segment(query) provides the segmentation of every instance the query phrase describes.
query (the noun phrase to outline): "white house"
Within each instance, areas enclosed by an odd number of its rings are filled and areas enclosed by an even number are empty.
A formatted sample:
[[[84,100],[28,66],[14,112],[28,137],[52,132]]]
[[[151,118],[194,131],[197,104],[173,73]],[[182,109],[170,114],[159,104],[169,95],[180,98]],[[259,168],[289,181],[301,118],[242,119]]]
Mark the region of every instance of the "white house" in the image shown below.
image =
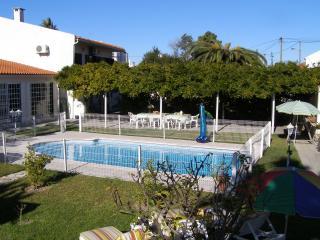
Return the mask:
[[[311,68],[314,67],[320,67],[320,51],[318,51],[310,55],[305,58],[306,66]],[[320,86],[318,86],[317,103],[317,107],[320,111]],[[320,114],[318,115],[317,116],[317,122],[320,123]]]
[[[15,112],[10,113],[10,111],[20,111],[20,116],[15,116],[20,118],[24,124],[28,124],[32,123],[32,117],[36,116],[40,119],[44,120],[58,114],[58,102],[54,100],[58,98],[58,91],[57,86],[54,81],[55,72],[41,69],[5,60],[0,60],[0,124],[4,125],[13,120],[12,117]],[[1,126],[1,128],[5,127],[7,126]]]
[[[14,17],[11,19],[0,17],[0,59],[37,68],[41,70],[56,72],[67,66],[74,64],[84,64],[88,62],[92,62],[105,61],[111,63],[114,61],[127,62],[127,54],[124,48],[114,45],[102,42],[81,37],[73,34],[46,28],[37,25],[29,24],[24,22],[24,9],[20,8],[14,8],[13,13]],[[68,108],[71,119],[85,110],[82,103],[72,97],[72,93],[68,92],[67,96],[64,96],[68,104]],[[25,89],[21,85],[21,94]],[[21,75],[20,78],[26,77],[28,75]],[[54,98],[54,101],[58,101],[59,98]],[[13,78],[7,77],[7,81]],[[30,112],[22,114],[32,114]],[[54,111],[59,112],[58,109]]]

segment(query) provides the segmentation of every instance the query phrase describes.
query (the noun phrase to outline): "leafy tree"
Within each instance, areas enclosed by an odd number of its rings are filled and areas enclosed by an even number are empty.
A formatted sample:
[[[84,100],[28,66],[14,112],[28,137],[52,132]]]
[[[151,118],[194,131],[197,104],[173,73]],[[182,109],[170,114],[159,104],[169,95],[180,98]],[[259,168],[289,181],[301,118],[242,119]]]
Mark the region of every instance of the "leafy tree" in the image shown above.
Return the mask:
[[[177,57],[181,58],[185,60],[189,60],[190,58],[191,57],[189,52],[192,44],[193,43],[193,39],[192,36],[185,33],[175,42],[171,44],[171,48],[172,46],[174,56]]]
[[[144,54],[143,58],[141,62],[141,63],[156,64],[164,64],[176,61],[176,57],[170,56],[169,54],[161,53],[161,52],[157,47],[153,47],[152,50],[151,50]]]
[[[180,108],[183,103],[187,107],[187,101],[194,106],[201,102],[205,102],[209,111],[214,109],[214,96],[218,91],[227,106],[228,102],[237,103],[235,99],[239,99],[243,102],[256,99],[267,99],[271,97],[273,93],[293,99],[297,96],[315,93],[320,82],[320,69],[311,69],[299,66],[294,63],[283,63],[268,67],[235,63],[231,62],[227,64],[211,62],[185,61],[176,57],[173,61],[152,63],[144,62],[130,69],[127,65],[115,62],[112,66],[104,62],[98,63],[90,63],[82,66],[78,65],[74,65],[70,67],[66,67],[56,75],[59,86],[67,90],[73,90],[73,95],[77,98],[84,101],[90,97],[103,94],[112,90],[116,90],[130,97],[137,97],[146,99],[146,101],[156,100],[159,96],[166,97],[166,104],[170,105],[172,109]]]
[[[219,42],[217,43],[222,44],[222,42],[217,39],[217,35],[211,32],[212,31],[208,31],[202,35],[198,37],[198,41],[206,42],[210,43],[214,43]]]
[[[42,20],[42,24],[41,22],[40,26],[51,29],[56,30],[58,30],[57,25],[54,24],[50,17],[47,18]]]
[[[60,87],[67,90],[73,90],[74,97],[79,98],[88,98],[92,96],[96,96],[112,90],[116,90],[118,87],[117,83],[121,82],[120,77],[125,75],[123,72],[127,70],[127,66],[119,63],[115,62],[112,66],[107,63],[103,62],[97,63],[88,63],[84,65],[74,65],[65,67],[57,74],[56,79]]]
[[[218,40],[216,35],[210,32],[208,32],[199,37],[197,41],[193,43],[190,49],[190,53],[192,57],[192,59],[198,61],[208,63],[206,62],[225,63],[230,63],[235,62],[244,65],[244,64],[253,65],[259,65],[261,66],[266,64],[266,60],[263,55],[255,51],[241,47],[231,48],[231,43],[222,44],[222,42]]]

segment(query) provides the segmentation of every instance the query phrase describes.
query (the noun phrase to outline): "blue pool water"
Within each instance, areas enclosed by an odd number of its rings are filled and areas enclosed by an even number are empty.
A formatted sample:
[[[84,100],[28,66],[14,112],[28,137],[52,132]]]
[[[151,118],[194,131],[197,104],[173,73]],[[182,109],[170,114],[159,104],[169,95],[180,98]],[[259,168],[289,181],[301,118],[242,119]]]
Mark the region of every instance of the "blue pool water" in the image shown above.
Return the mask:
[[[204,176],[209,176],[222,167],[231,175],[231,164],[235,152],[230,150],[221,150],[205,148],[185,147],[156,144],[136,143],[121,141],[92,140],[92,141],[66,141],[67,159],[84,162],[119,166],[133,168],[137,168],[138,150],[138,146],[141,146],[141,168],[144,169],[147,167],[147,163],[151,160],[155,168],[158,164],[165,162],[171,165],[176,173],[184,174],[188,173],[188,169],[191,163],[194,166],[201,161],[205,160],[205,164],[199,173]],[[62,140],[58,142],[47,142],[34,144],[33,147],[36,152],[46,154],[59,159],[63,159],[63,145]]]

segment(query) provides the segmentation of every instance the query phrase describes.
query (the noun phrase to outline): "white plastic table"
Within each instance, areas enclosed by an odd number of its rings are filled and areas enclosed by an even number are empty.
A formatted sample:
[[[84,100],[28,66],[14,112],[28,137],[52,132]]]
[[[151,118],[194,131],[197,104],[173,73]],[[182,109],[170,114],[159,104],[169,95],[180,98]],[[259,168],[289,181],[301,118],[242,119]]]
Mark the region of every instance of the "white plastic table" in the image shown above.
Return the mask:
[[[140,113],[136,115],[136,118],[141,121],[143,127],[143,122],[146,120],[148,120],[150,124],[153,123],[153,127],[155,128],[155,121],[153,120],[158,119],[160,122],[161,116],[160,118],[160,114],[154,113]],[[138,122],[137,120],[136,127],[137,129],[138,127]]]

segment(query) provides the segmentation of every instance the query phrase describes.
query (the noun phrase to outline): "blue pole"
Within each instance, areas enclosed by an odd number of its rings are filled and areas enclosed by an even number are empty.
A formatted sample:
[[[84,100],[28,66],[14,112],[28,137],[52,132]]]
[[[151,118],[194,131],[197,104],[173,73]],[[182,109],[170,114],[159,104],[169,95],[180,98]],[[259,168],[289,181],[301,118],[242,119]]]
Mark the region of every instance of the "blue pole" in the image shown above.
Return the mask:
[[[208,137],[206,135],[206,114],[204,105],[201,103],[199,108],[200,112],[200,134],[196,139],[197,142],[204,143],[208,142]]]

